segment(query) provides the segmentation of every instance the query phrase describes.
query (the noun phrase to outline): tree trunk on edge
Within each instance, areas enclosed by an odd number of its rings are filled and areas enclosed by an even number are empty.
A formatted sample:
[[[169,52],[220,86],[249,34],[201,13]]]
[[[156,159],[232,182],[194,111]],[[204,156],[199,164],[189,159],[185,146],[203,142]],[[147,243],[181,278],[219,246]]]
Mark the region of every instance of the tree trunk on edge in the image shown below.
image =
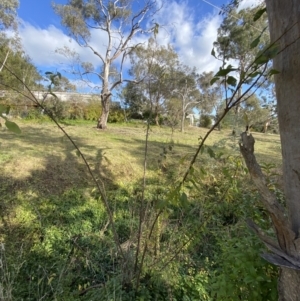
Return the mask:
[[[280,267],[280,273],[278,284],[279,301],[300,301],[300,239],[299,235],[300,225],[300,83],[300,58],[299,54],[300,44],[300,5],[299,0],[266,0],[271,42],[278,42],[279,54],[273,59],[273,68],[279,72],[275,77],[275,82],[279,124],[283,162],[283,172],[284,190],[286,198],[286,210],[280,206],[274,194],[268,190],[264,177],[254,155],[254,138],[247,133],[243,133],[240,148],[252,178],[263,197],[263,202],[273,222],[277,237],[277,241],[273,240],[253,223],[249,221],[250,225],[272,253],[262,255],[266,260]]]
[[[286,198],[288,214],[291,229],[295,234],[295,241],[299,237],[300,223],[300,118],[300,58],[299,54],[300,44],[300,5],[299,0],[291,0],[287,1],[277,0],[266,0],[271,40],[273,42],[280,38],[279,43],[280,52],[274,59],[273,64],[274,68],[280,72],[275,78],[276,95],[277,99],[278,117],[282,149],[283,165],[284,190]],[[281,271],[278,285],[280,301],[293,301],[300,300],[300,271],[281,267]],[[291,255],[300,263],[300,246],[299,239],[294,252]],[[291,253],[290,249],[285,252]]]

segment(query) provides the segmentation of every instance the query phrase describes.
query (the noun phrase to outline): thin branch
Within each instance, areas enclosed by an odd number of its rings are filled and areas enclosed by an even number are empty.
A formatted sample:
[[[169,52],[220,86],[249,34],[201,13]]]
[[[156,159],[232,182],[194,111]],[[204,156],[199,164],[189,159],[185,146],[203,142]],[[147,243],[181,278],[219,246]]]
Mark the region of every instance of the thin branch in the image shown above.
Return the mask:
[[[4,60],[0,68],[0,72],[2,72],[3,68],[4,67],[10,53],[10,51],[8,50]]]
[[[230,105],[229,105],[233,99],[235,95],[235,93],[231,96],[230,100],[224,111],[220,117],[217,121],[206,134],[202,140],[201,141],[197,149],[195,154],[192,159],[187,170],[184,175],[182,181],[180,182],[180,186],[181,186],[185,183],[190,172],[203,146],[209,136],[220,123],[231,109],[237,104],[238,104],[243,97],[251,90],[262,76],[262,74],[260,74],[256,79],[254,83],[234,102]],[[242,79],[240,83],[236,89],[236,90],[244,83],[245,79]],[[265,68],[266,70],[266,65]]]
[[[87,168],[89,173],[93,180],[100,194],[102,202],[105,207],[107,211],[112,228],[113,233],[116,245],[123,259],[125,259],[125,257],[119,241],[118,235],[115,227],[113,215],[108,203],[108,200],[105,192],[103,180],[100,180],[101,183],[96,179],[92,171],[90,166],[85,157],[77,145],[74,141],[65,130],[54,117],[52,113],[48,111],[48,109],[38,101],[38,100],[27,85],[27,84],[23,83],[22,79],[10,69],[5,65],[5,69],[11,74],[20,82],[22,83],[30,95],[30,97],[24,93],[19,91],[15,88],[11,87],[11,89],[37,104],[40,108],[44,110],[49,117],[64,134],[68,139],[74,147],[79,155],[83,160]],[[46,94],[45,98],[48,96]]]

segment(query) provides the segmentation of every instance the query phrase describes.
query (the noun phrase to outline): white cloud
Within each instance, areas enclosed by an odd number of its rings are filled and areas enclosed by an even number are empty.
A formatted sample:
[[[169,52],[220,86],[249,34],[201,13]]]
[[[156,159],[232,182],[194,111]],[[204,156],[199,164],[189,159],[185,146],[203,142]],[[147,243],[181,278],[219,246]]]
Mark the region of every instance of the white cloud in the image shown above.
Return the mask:
[[[69,39],[62,31],[51,25],[47,29],[43,29],[35,27],[30,24],[26,22],[22,22],[22,25],[20,29],[20,34],[22,41],[23,47],[25,51],[31,58],[36,65],[41,66],[49,67],[58,65],[60,63],[65,63],[67,60],[55,52],[56,49],[63,46],[65,44],[69,44]]]
[[[217,13],[206,16],[204,19],[198,19],[195,15],[191,7],[189,8],[185,2],[177,2],[172,0],[164,3],[165,4],[155,17],[155,22],[161,24],[157,38],[158,42],[163,45],[172,44],[174,48],[178,53],[181,61],[185,64],[191,67],[196,67],[198,72],[209,71],[216,71],[220,64],[210,53],[217,36],[217,30],[221,22],[221,18]],[[82,61],[91,62],[95,67],[99,67],[101,63],[100,59],[92,53],[90,49],[80,47],[74,40],[69,37],[60,29],[52,25],[47,28],[42,28],[36,27],[24,21],[20,31],[24,49],[37,66],[62,68],[61,64],[66,65],[70,63],[69,59],[57,53],[56,49],[67,46],[72,50],[78,53]],[[91,33],[91,44],[99,53],[103,54],[104,52],[107,39],[104,32],[94,29]],[[133,42],[144,42],[147,36],[136,36]],[[128,60],[125,65],[128,67]]]
[[[240,10],[248,8],[252,8],[256,6],[257,6],[263,2],[262,0],[243,0],[240,4],[238,8]]]
[[[82,62],[91,62],[97,68],[101,63],[99,58],[94,55],[90,49],[86,48],[80,47],[75,40],[66,35],[62,30],[52,25],[44,29],[34,26],[26,22],[22,22],[22,25],[20,29],[20,34],[24,50],[30,57],[36,66],[51,67],[57,67],[63,64],[67,65],[71,62],[70,58],[64,56],[56,52],[57,49],[63,48],[66,46],[71,50],[79,54]],[[105,48],[105,36],[94,29],[91,34],[91,45],[102,55]]]
[[[181,61],[185,64],[191,67],[196,67],[197,71],[201,73],[204,71],[216,71],[221,64],[215,58],[211,56],[211,52],[213,44],[217,37],[217,30],[221,22],[221,18],[217,13],[206,16],[204,19],[197,19],[192,10],[192,8],[188,8],[185,2],[178,3],[174,1],[168,1],[168,4],[161,9],[157,18],[158,23],[162,24],[158,36],[158,40],[160,44],[172,44],[175,49],[178,53]]]
[[[191,67],[196,67],[198,72],[209,71],[216,71],[220,64],[210,53],[217,36],[217,30],[222,20],[217,11],[213,14],[208,15],[204,18],[199,18],[193,8],[187,6],[187,2],[178,2],[174,0],[166,1],[155,17],[155,22],[160,23],[159,33],[157,37],[159,44],[166,45],[170,43],[178,53],[181,61],[185,64]],[[62,68],[62,64],[66,65],[70,63],[70,59],[61,55],[56,52],[57,49],[66,46],[79,54],[81,61],[90,62],[96,67],[101,66],[101,61],[90,49],[81,47],[71,38],[66,35],[62,30],[52,25],[47,28],[42,28],[36,27],[26,22],[22,22],[20,30],[20,35],[22,39],[24,49],[36,65],[40,67]],[[91,35],[91,44],[100,54],[104,54],[107,38],[104,31],[96,30],[92,30]],[[245,0],[241,2],[240,9],[255,5],[263,0]],[[136,36],[133,40],[134,43],[139,42],[145,42],[147,36]],[[129,68],[129,62],[127,59],[125,67]]]

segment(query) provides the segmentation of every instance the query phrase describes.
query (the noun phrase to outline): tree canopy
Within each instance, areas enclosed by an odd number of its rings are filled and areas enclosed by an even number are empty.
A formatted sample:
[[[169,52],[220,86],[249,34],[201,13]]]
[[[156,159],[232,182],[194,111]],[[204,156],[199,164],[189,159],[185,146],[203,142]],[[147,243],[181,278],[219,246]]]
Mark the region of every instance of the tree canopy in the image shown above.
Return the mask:
[[[17,0],[2,0],[0,4],[0,31],[4,29],[7,29],[11,27],[15,29],[16,29],[17,25],[17,9],[19,5],[19,1]]]

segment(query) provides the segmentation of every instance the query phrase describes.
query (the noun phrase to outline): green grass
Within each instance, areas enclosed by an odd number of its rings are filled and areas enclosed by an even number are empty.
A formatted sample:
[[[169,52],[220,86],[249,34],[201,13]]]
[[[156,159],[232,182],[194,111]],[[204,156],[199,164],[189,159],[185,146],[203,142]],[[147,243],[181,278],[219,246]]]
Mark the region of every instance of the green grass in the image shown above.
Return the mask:
[[[17,120],[23,134],[17,135],[4,129],[1,130],[0,141],[1,148],[0,155],[0,170],[2,185],[9,195],[11,189],[21,191],[32,191],[44,196],[55,194],[60,194],[71,188],[90,188],[95,186],[82,159],[78,158],[73,146],[58,128],[51,122],[39,123]],[[117,187],[126,187],[142,180],[145,152],[146,125],[142,124],[110,124],[109,129],[105,131],[97,130],[92,122],[69,122],[63,126],[84,154],[96,177],[101,179],[105,182],[108,191]],[[150,128],[147,161],[147,174],[148,182],[167,171],[172,171],[172,179],[180,180],[197,148],[200,137],[204,136],[207,130],[203,128],[187,127],[185,134],[177,131],[172,134],[170,128],[154,126]],[[270,134],[253,133],[256,140],[255,151],[259,162],[272,163],[280,170],[281,162],[280,142],[278,135]],[[225,130],[220,132],[214,131],[208,139],[206,145],[210,146],[217,153],[222,152],[224,157],[231,155],[239,156],[238,139],[231,136],[230,131]],[[208,162],[215,163],[205,152],[199,156],[196,166],[203,166]],[[162,156],[165,148],[167,156]],[[171,145],[173,150],[168,150]]]
[[[82,159],[77,156],[74,147],[55,125],[49,122],[40,123],[16,120],[23,132],[18,136],[2,128],[0,132],[0,219],[0,243],[5,242],[7,253],[7,263],[10,268],[9,273],[15,272],[14,285],[16,299],[37,300],[53,300],[56,295],[58,300],[95,300],[100,298],[94,289],[96,296],[88,295],[78,298],[78,288],[89,287],[101,283],[115,287],[119,271],[115,261],[118,256],[108,223],[107,214],[95,191],[93,182]],[[81,149],[97,179],[102,179],[105,185],[110,205],[113,210],[118,234],[122,243],[127,241],[136,230],[145,152],[146,125],[142,123],[126,124],[110,124],[107,131],[98,131],[92,122],[72,122],[63,123],[63,127]],[[201,223],[218,225],[224,210],[243,216],[248,212],[258,219],[263,212],[253,213],[258,201],[255,189],[248,189],[248,185],[236,182],[234,177],[224,175],[225,183],[217,183],[221,168],[234,171],[235,165],[228,157],[239,157],[238,139],[231,136],[230,131],[214,131],[209,138],[206,145],[212,148],[216,154],[223,152],[223,162],[217,162],[205,152],[197,159],[196,169],[205,168],[207,172],[203,190],[187,192],[191,201],[182,208],[176,204],[169,204],[159,224],[164,234],[164,239],[168,246],[162,255],[162,262],[173,256],[172,250],[176,250],[193,229],[204,233],[193,243],[197,249],[209,250],[203,256],[211,256],[210,246],[214,247],[215,241]],[[187,127],[185,134],[175,130],[172,136],[170,128],[153,126],[150,130],[148,149],[146,181],[147,187],[145,198],[151,205],[155,215],[155,204],[165,200],[165,193],[175,182],[180,180],[197,148],[200,137],[204,136],[207,130],[202,128]],[[280,140],[278,135],[253,133],[256,140],[255,149],[259,162],[272,163],[280,172],[281,164]],[[150,264],[155,257],[151,253],[151,245],[155,242],[149,241],[150,252],[146,260]],[[176,267],[186,260],[182,257],[172,265],[176,274]],[[159,277],[169,280],[168,269]],[[107,294],[103,300],[110,300]],[[0,285],[2,275],[0,270]],[[245,192],[241,190],[247,186]]]
[[[80,184],[81,180],[89,181],[82,161],[77,158],[73,147],[67,139],[53,123],[33,123],[18,121],[23,133],[19,136],[2,129],[0,138],[1,148],[0,158],[1,166],[1,174],[17,179],[35,178],[36,181],[47,181],[48,186],[54,185],[58,186],[65,185]],[[125,183],[135,181],[142,176],[145,144],[146,126],[142,124],[126,125],[110,124],[108,131],[99,131],[94,128],[95,124],[90,122],[81,123],[69,122],[63,125],[65,129],[74,140],[87,158],[95,173],[101,175],[108,180],[117,183],[121,182]],[[185,156],[189,159],[194,154],[198,144],[199,138],[205,135],[207,129],[199,128],[187,128],[185,134],[177,131],[172,135],[169,128],[151,127],[149,141],[148,167],[150,175],[159,169],[158,160],[163,149],[174,142],[174,153],[169,156],[174,164]],[[253,133],[256,140],[255,152],[260,162],[272,162],[280,167],[281,161],[280,143],[278,135],[271,134]],[[206,145],[213,147],[216,151],[220,150],[229,154],[238,154],[238,138],[232,138],[229,131],[213,132],[207,141]]]

